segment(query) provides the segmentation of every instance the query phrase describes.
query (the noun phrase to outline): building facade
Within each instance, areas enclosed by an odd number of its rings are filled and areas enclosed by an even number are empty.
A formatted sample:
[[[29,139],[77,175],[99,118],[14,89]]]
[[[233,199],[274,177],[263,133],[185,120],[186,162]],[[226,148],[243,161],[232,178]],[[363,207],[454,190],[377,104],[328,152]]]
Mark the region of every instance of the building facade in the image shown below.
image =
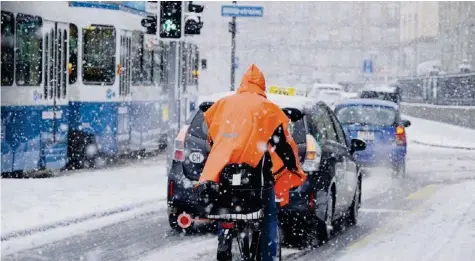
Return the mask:
[[[432,69],[433,65],[440,65],[439,25],[439,2],[402,2],[400,12],[400,46],[399,69],[399,75],[403,76],[423,74],[427,74]]]
[[[459,67],[464,60],[473,67],[475,64],[475,2],[471,1],[465,2],[439,2],[439,27],[442,66],[447,73],[452,73],[459,72]]]
[[[374,72],[371,74],[362,74],[365,79],[370,79],[374,81],[391,80],[397,75],[398,71],[399,43],[400,27],[400,2],[359,2],[361,12],[359,16],[361,20],[361,44],[364,50],[364,59],[372,59]]]

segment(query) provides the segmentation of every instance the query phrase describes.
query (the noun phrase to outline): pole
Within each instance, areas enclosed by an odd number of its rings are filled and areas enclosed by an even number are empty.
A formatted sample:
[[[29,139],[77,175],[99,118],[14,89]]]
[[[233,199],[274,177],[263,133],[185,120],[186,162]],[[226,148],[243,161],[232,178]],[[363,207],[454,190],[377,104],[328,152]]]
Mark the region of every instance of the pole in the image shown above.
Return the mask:
[[[235,59],[236,39],[236,18],[234,15],[232,18],[232,21],[230,25],[231,29],[231,91],[235,91]],[[237,1],[233,1],[233,4],[237,4]]]

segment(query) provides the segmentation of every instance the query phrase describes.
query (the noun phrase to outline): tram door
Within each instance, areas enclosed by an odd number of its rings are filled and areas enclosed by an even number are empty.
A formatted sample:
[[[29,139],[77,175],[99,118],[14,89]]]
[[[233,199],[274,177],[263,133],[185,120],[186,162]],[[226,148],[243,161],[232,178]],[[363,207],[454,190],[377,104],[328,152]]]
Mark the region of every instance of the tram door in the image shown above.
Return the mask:
[[[67,95],[69,79],[68,71],[69,39],[69,24],[49,21],[44,21],[43,28],[43,67],[44,81],[42,97],[48,105],[48,109],[42,111],[42,115],[43,123],[46,125],[42,132],[42,142],[47,148],[43,148],[44,154],[43,162],[46,168],[58,168],[63,167],[66,162],[67,152],[67,143],[68,121],[66,114],[68,104]]]
[[[132,74],[132,58],[131,54],[132,36],[132,32],[123,30],[121,30],[120,35],[120,63],[119,68],[120,72],[119,79],[119,96],[122,98],[130,97],[131,92]],[[127,105],[125,102],[119,106],[118,111],[118,118],[117,122],[118,126],[117,131],[117,141],[119,153],[125,152],[129,150],[130,141],[131,137],[131,130],[129,120],[129,110]]]

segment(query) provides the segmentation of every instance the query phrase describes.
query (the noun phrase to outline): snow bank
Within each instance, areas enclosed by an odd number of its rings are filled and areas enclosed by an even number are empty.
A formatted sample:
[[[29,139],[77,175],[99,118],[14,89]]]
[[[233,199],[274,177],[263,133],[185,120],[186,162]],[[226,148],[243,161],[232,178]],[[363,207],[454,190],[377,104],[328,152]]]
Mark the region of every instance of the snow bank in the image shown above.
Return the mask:
[[[52,228],[65,226],[102,216],[106,216],[148,206],[152,207],[158,204],[165,204],[166,192],[166,169],[164,160],[148,159],[146,164],[138,164],[120,168],[114,168],[103,170],[79,172],[55,178],[41,179],[1,179],[2,213],[1,235],[2,241],[7,239],[25,235],[31,232],[37,232]]]
[[[475,130],[456,126],[439,122],[422,119],[404,115],[403,118],[411,121],[411,126],[407,128],[407,137],[410,143],[411,142],[427,145],[446,147],[450,147],[471,148],[475,150]]]
[[[436,191],[432,198],[403,216],[393,219],[377,231],[367,237],[372,237],[371,243],[365,244],[356,243],[349,248],[344,255],[336,260],[342,261],[377,260],[429,260],[435,261],[454,260],[472,260],[475,255],[475,225],[475,207],[475,181],[466,181],[462,183],[440,187],[436,187]]]
[[[475,106],[465,106],[447,105],[438,105],[423,103],[413,103],[401,102],[402,105],[418,107],[433,108],[438,108],[457,109],[466,110],[471,109],[475,109]]]

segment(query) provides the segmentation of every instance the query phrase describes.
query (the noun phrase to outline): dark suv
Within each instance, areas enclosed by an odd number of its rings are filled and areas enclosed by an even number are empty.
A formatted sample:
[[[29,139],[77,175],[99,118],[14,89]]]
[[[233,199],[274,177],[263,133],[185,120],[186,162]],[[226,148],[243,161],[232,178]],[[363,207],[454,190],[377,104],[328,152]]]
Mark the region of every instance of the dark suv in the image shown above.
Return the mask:
[[[390,101],[395,103],[399,105],[402,99],[402,91],[400,87],[396,86],[384,86],[386,85],[376,86],[371,85],[366,87],[365,87],[361,92],[359,97],[365,99],[376,99]]]
[[[331,232],[331,223],[341,217],[348,217],[352,223],[356,222],[358,210],[361,198],[361,174],[353,157],[353,153],[358,150],[364,150],[366,145],[362,140],[356,139],[351,140],[351,145],[347,144],[343,129],[332,111],[327,105],[321,102],[315,103],[304,97],[293,97],[278,95],[268,95],[269,99],[279,105],[290,119],[290,132],[298,146],[300,159],[303,170],[307,173],[308,177],[305,183],[291,191],[290,202],[279,213],[280,225],[286,237],[293,237],[297,235],[300,239],[314,236],[323,241],[327,240]],[[203,168],[210,149],[207,143],[207,128],[203,118],[203,112],[207,110],[215,100],[210,100],[201,103],[200,108],[189,120],[186,126],[182,129],[175,142],[174,158],[168,177],[168,210],[170,226],[175,229],[188,229],[192,227],[194,222],[201,221],[205,215],[205,207],[198,202],[197,195],[191,190],[198,180]]]

